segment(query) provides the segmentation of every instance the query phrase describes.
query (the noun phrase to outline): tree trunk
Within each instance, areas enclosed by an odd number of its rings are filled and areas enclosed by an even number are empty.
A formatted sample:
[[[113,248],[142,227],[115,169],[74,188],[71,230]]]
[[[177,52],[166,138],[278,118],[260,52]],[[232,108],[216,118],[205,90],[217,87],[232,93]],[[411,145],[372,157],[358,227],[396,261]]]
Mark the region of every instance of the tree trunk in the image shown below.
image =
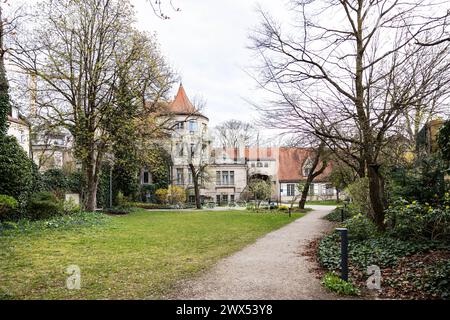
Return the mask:
[[[325,145],[324,143],[321,143],[318,148],[315,154],[311,169],[308,175],[304,188],[303,187],[301,198],[299,202],[299,209],[304,209],[308,194],[310,186],[313,180],[318,176],[323,173],[327,166],[328,161],[323,159],[321,168],[317,171],[315,171],[319,162],[321,156],[323,152]]]
[[[307,198],[307,197],[312,180],[312,179],[311,175],[309,175],[306,181],[304,188],[303,187],[301,198],[299,204],[299,208],[304,210]]]
[[[194,185],[195,201],[197,210],[202,208],[201,203],[201,201],[199,183],[198,178],[199,180],[199,174],[197,173],[193,164],[189,164],[189,168],[190,168]]]
[[[99,176],[101,168],[102,155],[95,151],[91,150],[89,155],[86,160],[86,162],[83,166],[86,180],[85,183],[85,194],[84,209],[91,212],[95,211],[97,206],[97,189],[99,180]],[[95,158],[95,153],[97,155]]]
[[[340,200],[340,190],[338,189],[336,189],[336,200],[339,204]]]
[[[380,230],[384,230],[384,212],[385,208],[384,193],[384,180],[381,175],[379,171],[380,165],[374,164],[368,165],[369,190],[369,194],[371,206],[370,214],[372,219]]]

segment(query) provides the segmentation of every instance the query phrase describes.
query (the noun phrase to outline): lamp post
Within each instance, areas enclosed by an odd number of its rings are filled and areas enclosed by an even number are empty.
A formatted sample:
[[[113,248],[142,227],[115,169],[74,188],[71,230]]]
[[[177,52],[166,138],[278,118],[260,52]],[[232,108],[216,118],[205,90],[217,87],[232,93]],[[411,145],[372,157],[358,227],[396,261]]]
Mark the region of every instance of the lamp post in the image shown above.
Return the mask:
[[[348,232],[347,228],[336,228],[337,231],[340,232],[341,240],[341,279],[345,281],[348,281]]]

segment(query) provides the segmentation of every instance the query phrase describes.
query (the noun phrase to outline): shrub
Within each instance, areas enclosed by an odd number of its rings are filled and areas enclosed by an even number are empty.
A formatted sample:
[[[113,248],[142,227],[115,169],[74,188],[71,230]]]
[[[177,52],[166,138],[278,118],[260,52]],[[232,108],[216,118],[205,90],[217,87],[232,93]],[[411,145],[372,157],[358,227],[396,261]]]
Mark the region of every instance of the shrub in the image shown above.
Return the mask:
[[[0,220],[11,220],[14,216],[19,205],[19,204],[15,198],[2,194],[0,194]]]
[[[348,230],[348,235],[349,239],[364,240],[373,237],[377,234],[377,229],[374,223],[365,215],[360,213],[350,218],[345,221],[344,225]]]
[[[285,205],[279,205],[278,208],[278,210],[283,211],[287,211],[289,210],[289,206]]]
[[[162,204],[166,204],[168,200],[168,189],[157,189],[155,192],[155,196],[158,202]]]
[[[350,282],[347,282],[343,280],[334,273],[330,272],[326,274],[325,273],[324,279],[323,277],[322,283],[325,287],[332,291],[342,295],[348,295],[355,296],[360,295],[360,290],[356,287]]]
[[[368,213],[370,209],[369,186],[369,182],[367,177],[365,178],[360,178],[346,187],[345,192],[352,198],[352,203],[351,205],[357,212]]]
[[[324,217],[324,219],[334,222],[341,222],[342,218],[341,210],[343,210],[343,207],[337,207]],[[348,209],[344,210],[344,220],[346,220],[354,215],[354,211],[350,208],[346,208]]]
[[[175,204],[184,203],[186,200],[186,193],[184,188],[177,186],[169,186],[169,187],[167,190],[167,196],[168,200],[171,204]]]
[[[124,208],[129,208],[130,206],[130,204],[128,200],[123,194],[122,192],[118,192],[117,196],[116,197],[116,201],[117,207]]]
[[[63,199],[65,193],[68,189],[68,183],[67,178],[64,172],[60,169],[50,169],[42,174],[41,182],[42,184],[43,190],[52,192],[58,196],[58,198]]]
[[[75,202],[71,197],[69,200],[65,200],[63,203],[63,209],[65,214],[72,214],[81,212],[81,207],[77,204]]]
[[[51,192],[39,192],[32,195],[29,201],[28,206],[28,211],[31,219],[37,220],[46,219],[59,215],[63,212],[63,207],[60,200]]]
[[[427,203],[423,204],[416,201],[409,202],[401,199],[393,203],[386,211],[385,221],[390,235],[402,239],[426,239],[450,241],[450,196],[447,191],[442,199],[433,206]]]
[[[15,137],[7,136],[0,136],[0,194],[4,194],[13,197],[21,202],[22,200],[25,201],[33,185],[33,169],[32,162],[17,141]]]
[[[134,202],[129,204],[133,207],[145,209],[166,209],[170,208],[170,206],[166,204],[147,203]]]

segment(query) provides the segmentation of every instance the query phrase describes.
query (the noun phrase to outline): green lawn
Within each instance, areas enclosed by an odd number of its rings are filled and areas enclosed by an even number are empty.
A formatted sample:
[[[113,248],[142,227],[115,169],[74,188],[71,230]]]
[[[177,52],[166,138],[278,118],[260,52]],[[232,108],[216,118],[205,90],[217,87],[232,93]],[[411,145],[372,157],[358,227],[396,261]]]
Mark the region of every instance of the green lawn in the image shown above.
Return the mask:
[[[0,237],[0,298],[9,299],[158,299],[172,287],[176,281],[190,276],[212,265],[221,258],[230,254],[253,242],[259,237],[298,218],[302,214],[293,214],[291,219],[285,214],[263,213],[259,214],[242,211],[160,212],[148,212],[141,210],[125,216],[114,216],[103,225],[63,229],[48,229],[26,233]],[[72,264],[78,265],[81,269],[81,290],[68,290],[65,286],[67,276],[66,267]]]

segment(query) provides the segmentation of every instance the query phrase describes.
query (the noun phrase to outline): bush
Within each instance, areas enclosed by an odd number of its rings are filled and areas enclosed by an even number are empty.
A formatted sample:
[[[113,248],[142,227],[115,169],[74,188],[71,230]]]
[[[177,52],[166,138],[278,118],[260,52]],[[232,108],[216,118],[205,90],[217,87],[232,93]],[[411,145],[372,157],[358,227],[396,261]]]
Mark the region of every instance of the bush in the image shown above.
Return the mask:
[[[343,280],[335,274],[331,272],[328,272],[324,277],[322,281],[322,284],[327,288],[332,291],[342,295],[348,295],[355,296],[360,295],[360,290],[356,287],[350,282],[347,282]]]
[[[116,207],[108,208],[104,210],[104,213],[119,215],[123,215],[131,213],[133,210],[132,208],[128,207],[122,207],[118,206]]]
[[[117,196],[116,197],[116,201],[117,207],[124,208],[129,208],[130,206],[130,204],[128,200],[123,194],[122,192],[118,192]]]
[[[423,204],[416,201],[409,202],[401,199],[395,202],[386,211],[385,221],[388,228],[388,232],[391,236],[403,239],[424,239],[450,241],[450,194],[446,192],[443,199],[435,202],[439,203],[433,206],[427,203]]]
[[[356,180],[348,186],[345,191],[351,198],[352,200],[351,207],[359,213],[365,213],[367,214],[370,210],[369,186],[369,182],[367,177],[363,178],[360,178]]]
[[[155,192],[155,196],[158,202],[162,204],[166,204],[168,200],[168,190],[166,189],[157,189]]]
[[[278,208],[278,210],[283,211],[287,211],[289,210],[289,206],[285,205],[279,205]]]
[[[63,199],[65,193],[68,189],[68,181],[66,176],[64,172],[60,169],[50,169],[45,172],[42,175],[41,181],[44,192],[45,191],[53,192],[59,199]]]
[[[341,214],[341,210],[343,210],[343,207],[337,207],[324,217],[324,219],[334,222],[341,222],[342,218]],[[354,215],[354,211],[350,208],[346,208],[348,209],[344,210],[344,220],[346,220]]]
[[[166,209],[170,208],[170,206],[165,204],[147,203],[144,203],[134,202],[130,204],[133,207],[145,209]]]
[[[349,239],[364,240],[374,237],[377,233],[377,228],[373,222],[365,215],[360,213],[350,218],[345,221],[344,225],[348,230],[348,235]]]
[[[49,192],[39,192],[32,195],[29,201],[28,206],[28,212],[31,219],[36,220],[48,219],[58,215],[62,214],[64,209],[60,201],[53,193]]]
[[[20,202],[25,202],[33,185],[33,170],[32,161],[17,141],[15,137],[7,136],[0,136],[0,194],[11,196],[18,200]]]
[[[75,202],[72,198],[68,200],[63,202],[63,209],[65,214],[72,214],[81,212],[81,207],[77,204]]]
[[[6,220],[10,218],[14,213],[15,209],[19,208],[18,207],[18,203],[17,200],[10,196],[0,194],[0,220]]]
[[[184,203],[186,200],[186,193],[184,188],[177,186],[169,186],[169,187],[167,190],[167,196],[169,203],[173,204],[177,204]]]

